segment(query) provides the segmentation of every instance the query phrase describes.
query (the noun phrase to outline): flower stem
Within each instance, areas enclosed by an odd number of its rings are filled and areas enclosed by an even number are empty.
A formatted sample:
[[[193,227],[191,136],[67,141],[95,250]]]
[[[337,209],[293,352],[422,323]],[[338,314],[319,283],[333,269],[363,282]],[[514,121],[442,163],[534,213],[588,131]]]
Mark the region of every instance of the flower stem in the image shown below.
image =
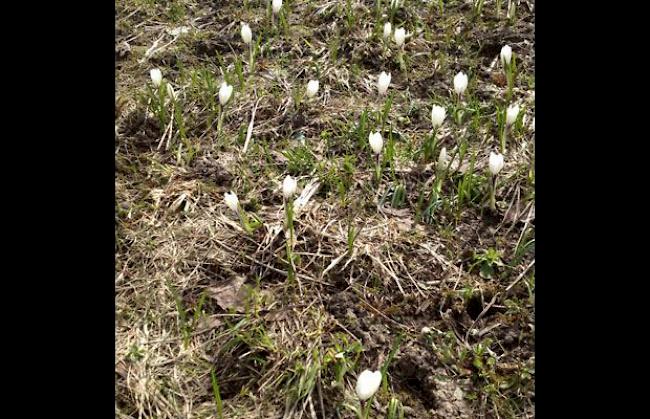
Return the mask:
[[[247,233],[252,233],[252,227],[250,226],[250,222],[245,210],[242,209],[241,206],[238,206],[238,211],[237,211],[243,228],[244,228]]]
[[[252,39],[251,42],[249,45],[250,54],[249,67],[249,73],[251,73],[251,75],[254,71],[254,49]]]
[[[362,403],[363,409],[362,418],[364,419],[368,419],[369,417],[370,409],[372,402],[373,398],[374,400],[374,394],[371,398],[363,402]]]
[[[496,212],[496,199],[495,195],[496,189],[496,182],[497,178],[493,175],[491,180],[490,181],[490,209],[494,212]]]
[[[218,138],[221,134],[223,123],[225,115],[225,106],[219,105],[219,116],[217,130],[217,136]]]
[[[377,154],[377,158],[375,175],[377,183],[377,187],[378,189],[381,182],[381,153],[379,154]]]
[[[431,161],[431,160],[434,156],[434,150],[437,143],[437,128],[434,128],[433,133],[429,139],[425,148],[425,161]]]
[[[295,277],[295,273],[293,267],[293,254],[292,250],[293,246],[294,229],[293,220],[293,203],[289,200],[285,199],[285,208],[287,224],[287,228],[289,232],[289,236],[286,242],[286,248],[288,263],[288,278],[289,282],[293,281]]]
[[[508,88],[507,86],[507,92],[506,97],[507,101],[510,101],[512,96],[514,81],[514,74],[512,62],[511,63],[506,65],[505,68]]]
[[[386,121],[392,105],[392,94],[387,96],[383,106],[383,109],[380,109],[381,129],[382,132],[386,131],[385,130]]]

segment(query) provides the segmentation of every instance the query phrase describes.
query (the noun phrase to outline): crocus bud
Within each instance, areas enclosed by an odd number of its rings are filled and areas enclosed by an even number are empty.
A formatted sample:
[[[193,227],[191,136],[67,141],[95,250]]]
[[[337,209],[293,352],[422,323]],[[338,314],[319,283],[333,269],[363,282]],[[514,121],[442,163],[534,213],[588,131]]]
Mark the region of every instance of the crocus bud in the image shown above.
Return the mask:
[[[535,117],[533,117],[530,128],[534,133],[535,130]]]
[[[390,22],[386,22],[384,25],[383,32],[383,36],[386,40],[387,39],[390,37],[392,30],[392,26]]]
[[[282,0],[273,0],[272,3],[273,14],[278,14],[281,9],[282,5]]]
[[[238,212],[239,201],[237,195],[232,192],[228,192],[224,194],[224,200],[228,208],[235,212]]]
[[[399,7],[401,2],[399,1],[401,0],[391,0],[391,6],[394,10],[395,9]]]
[[[398,47],[401,47],[404,43],[406,35],[405,29],[403,28],[397,28],[395,31],[394,35],[394,39]]]
[[[446,110],[443,106],[433,105],[432,107],[431,116],[432,124],[434,128],[436,128],[442,125],[446,116]]]
[[[245,44],[250,44],[252,39],[252,32],[249,25],[245,23],[243,23],[241,29],[241,35],[242,39]]]
[[[500,172],[504,165],[504,156],[498,153],[491,152],[489,158],[489,170],[492,175],[496,175]]]
[[[232,95],[233,90],[233,86],[224,81],[221,85],[219,91],[219,100],[221,105],[223,106],[228,102]]]
[[[468,83],[468,78],[466,74],[465,74],[461,71],[454,77],[453,82],[455,92],[459,95],[462,95],[465,91],[467,87]]]
[[[382,376],[381,371],[377,370],[377,371],[364,370],[359,376],[357,381],[356,388],[356,392],[358,397],[361,401],[365,401],[374,395],[378,390],[382,380]]]
[[[295,193],[297,188],[297,184],[296,180],[292,177],[288,175],[284,180],[283,183],[283,195],[285,199],[288,199],[292,197]]]
[[[159,87],[162,81],[162,74],[160,69],[156,68],[150,70],[150,75],[152,82],[155,87]]]
[[[310,80],[307,85],[306,94],[309,98],[313,97],[317,94],[319,87],[319,81],[317,80]]]
[[[176,93],[171,85],[172,84],[167,83],[166,85],[167,89],[167,93],[168,97],[175,100],[176,98]]]
[[[391,75],[389,72],[388,74],[383,71],[382,72],[379,76],[378,79],[377,87],[378,85],[378,91],[380,95],[384,95],[386,93],[390,83],[391,79]]]
[[[378,132],[374,132],[376,133],[371,133],[369,136],[369,143],[372,149],[375,154],[380,154],[383,148],[383,139],[380,133]]]
[[[440,152],[438,163],[439,167],[444,167],[448,164],[449,160],[448,153],[447,155],[446,147],[443,147]]]
[[[520,110],[518,104],[513,104],[515,105],[511,105],[507,108],[506,115],[506,125],[509,126],[513,124],[516,120]]]
[[[512,48],[508,45],[504,45],[506,46],[503,46],[500,53],[500,57],[503,64],[505,66],[510,64],[512,56]]]

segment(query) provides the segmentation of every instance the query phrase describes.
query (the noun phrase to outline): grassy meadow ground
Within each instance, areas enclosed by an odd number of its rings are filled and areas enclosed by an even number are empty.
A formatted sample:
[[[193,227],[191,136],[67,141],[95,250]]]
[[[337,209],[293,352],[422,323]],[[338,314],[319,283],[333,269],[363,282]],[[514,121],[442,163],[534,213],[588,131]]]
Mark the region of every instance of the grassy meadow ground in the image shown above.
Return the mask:
[[[385,382],[368,405],[370,418],[529,418],[534,416],[535,177],[534,172],[534,1],[405,1],[393,11],[385,1],[284,0],[280,15],[271,19],[267,0],[116,0],[116,154],[116,418],[354,418],[360,415],[355,389],[358,373],[383,367]],[[287,174],[296,177],[301,198],[295,214],[293,243],[288,249],[282,183]],[[496,210],[489,209],[488,155],[502,150],[505,164],[496,179]],[[512,46],[516,70],[510,97],[499,53],[505,44]],[[253,227],[248,232],[223,201],[225,192],[235,192]],[[443,105],[448,112],[431,150],[431,106]],[[408,32],[402,51],[382,34],[385,21]],[[377,160],[368,143],[370,132],[382,133],[381,179],[375,177]],[[504,110],[515,102],[521,110],[502,144]],[[251,26],[256,58],[251,72],[249,49],[240,36],[241,21]],[[176,99],[153,87],[149,70],[159,68]],[[469,76],[468,88],[459,103],[452,78],[461,70]],[[219,106],[219,85],[226,79],[235,89],[224,109]],[[383,71],[392,73],[387,96],[377,94],[377,77]],[[309,80],[318,79],[321,86],[313,99],[303,94]],[[443,146],[450,157],[447,167],[436,162]],[[516,12],[508,19],[506,9],[511,2]]]

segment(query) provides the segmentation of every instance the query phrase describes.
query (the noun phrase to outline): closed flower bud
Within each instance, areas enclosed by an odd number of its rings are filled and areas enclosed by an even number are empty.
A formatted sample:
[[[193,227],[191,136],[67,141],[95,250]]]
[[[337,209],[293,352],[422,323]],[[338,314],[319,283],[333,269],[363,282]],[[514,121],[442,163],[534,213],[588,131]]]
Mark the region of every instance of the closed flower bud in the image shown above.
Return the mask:
[[[403,28],[399,28],[395,30],[394,39],[398,47],[401,47],[404,43],[406,35],[405,29]]]
[[[468,79],[467,75],[462,72],[460,72],[454,77],[453,82],[455,92],[459,95],[462,95],[465,91],[467,87],[468,83]]]
[[[380,154],[383,148],[383,139],[380,133],[378,132],[374,132],[376,133],[371,133],[369,136],[369,143],[372,149],[375,154]]]
[[[251,43],[252,37],[252,33],[251,29],[249,25],[245,23],[243,23],[241,29],[241,36],[244,43],[249,44]]]
[[[222,106],[224,105],[228,102],[232,95],[233,90],[233,86],[224,81],[221,85],[219,91],[219,99],[220,103]]]
[[[448,153],[447,155],[446,147],[443,147],[440,152],[438,163],[439,167],[442,168],[446,166],[448,164],[449,160]]]
[[[434,128],[436,128],[442,125],[446,116],[446,111],[444,107],[436,105],[432,106],[431,116],[432,124]]]
[[[368,399],[374,395],[378,390],[382,380],[382,376],[381,371],[376,371],[364,370],[359,376],[357,381],[356,388],[356,392],[359,400],[364,401]]]
[[[297,188],[297,184],[296,180],[292,177],[288,176],[284,179],[283,184],[283,195],[285,199],[288,199],[292,197],[295,193]]]
[[[378,90],[379,94],[382,95],[386,94],[388,88],[391,80],[391,75],[389,72],[388,74],[383,71],[382,72],[378,78],[378,84],[377,82]]]
[[[224,200],[228,208],[235,212],[238,212],[239,201],[238,198],[235,193],[231,192],[227,192],[224,196]]]
[[[272,3],[273,14],[278,14],[282,7],[282,0],[273,0]]]
[[[313,97],[317,94],[319,87],[319,81],[317,80],[310,80],[307,85],[306,94],[309,98]]]
[[[492,175],[496,175],[500,172],[504,165],[504,156],[498,153],[491,152],[489,158],[489,170]]]
[[[506,115],[506,125],[509,126],[513,124],[516,120],[520,110],[518,104],[513,104],[515,105],[511,105],[507,108]]]
[[[167,83],[166,85],[167,89],[167,94],[169,98],[175,100],[177,96],[175,91],[171,85],[172,84]]]
[[[383,36],[386,40],[387,39],[390,37],[392,30],[392,26],[390,22],[386,22],[384,25],[383,32]]]
[[[506,65],[510,65],[511,60],[512,56],[512,49],[509,45],[505,45],[501,50],[500,55],[501,60],[504,66]]]
[[[150,70],[150,75],[152,82],[155,87],[159,87],[162,81],[162,74],[160,69],[156,68]]]

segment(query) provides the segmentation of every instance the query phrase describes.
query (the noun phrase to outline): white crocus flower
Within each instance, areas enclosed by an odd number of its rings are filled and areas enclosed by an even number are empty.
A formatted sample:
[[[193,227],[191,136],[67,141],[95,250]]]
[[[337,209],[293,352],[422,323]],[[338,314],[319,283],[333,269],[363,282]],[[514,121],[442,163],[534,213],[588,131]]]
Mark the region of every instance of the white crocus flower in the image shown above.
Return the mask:
[[[230,99],[232,95],[233,90],[233,86],[224,81],[221,85],[219,91],[219,100],[221,105],[224,106]]]
[[[150,70],[150,76],[153,84],[156,88],[159,87],[162,81],[162,74],[160,69],[156,68]]]
[[[317,93],[319,89],[319,81],[317,80],[310,80],[307,85],[306,94],[308,98],[314,97]]]
[[[506,125],[509,126],[513,124],[516,120],[518,116],[520,110],[518,104],[513,104],[515,105],[511,105],[507,108],[506,115]]]
[[[238,198],[236,194],[232,192],[226,192],[224,196],[224,200],[228,208],[232,210],[234,212],[238,212],[239,202]]]
[[[504,158],[502,154],[491,152],[489,158],[489,170],[491,174],[495,176],[500,172],[504,165]]]
[[[444,107],[436,105],[432,106],[431,116],[432,124],[434,128],[436,128],[442,125],[446,116],[446,111]]]
[[[395,31],[394,35],[394,39],[398,47],[401,47],[404,43],[406,35],[405,29],[403,28],[397,28]]]
[[[455,92],[459,95],[462,95],[465,91],[467,87],[468,83],[468,78],[466,74],[465,74],[461,71],[454,77],[453,82]]]
[[[377,370],[377,371],[364,370],[359,376],[357,381],[356,388],[356,392],[358,397],[361,401],[365,401],[374,395],[378,390],[382,380],[382,376],[381,371]]]
[[[390,37],[392,30],[392,26],[390,22],[386,22],[384,25],[383,32],[383,36],[386,40],[387,39]]]
[[[285,199],[290,199],[295,193],[297,188],[297,184],[296,180],[292,177],[288,175],[284,180],[283,183],[283,195]]]
[[[272,9],[274,14],[278,14],[280,11],[282,7],[282,0],[273,0],[272,3]]]
[[[512,49],[509,45],[505,45],[501,50],[500,55],[501,60],[504,65],[505,66],[510,64],[512,56]]]
[[[440,168],[446,167],[446,166],[449,162],[449,158],[447,152],[446,147],[443,147],[440,152],[439,158],[438,160],[438,164]]]
[[[391,74],[386,72],[382,71],[378,78],[378,82],[377,85],[379,94],[382,95],[386,94],[388,88],[390,84],[391,78]]]
[[[242,39],[245,44],[250,44],[252,40],[252,33],[251,29],[249,25],[245,23],[243,23],[241,29],[241,35]]]
[[[376,133],[371,133],[369,136],[369,143],[372,149],[375,154],[380,154],[383,148],[383,139],[380,133],[378,132],[374,132]]]

